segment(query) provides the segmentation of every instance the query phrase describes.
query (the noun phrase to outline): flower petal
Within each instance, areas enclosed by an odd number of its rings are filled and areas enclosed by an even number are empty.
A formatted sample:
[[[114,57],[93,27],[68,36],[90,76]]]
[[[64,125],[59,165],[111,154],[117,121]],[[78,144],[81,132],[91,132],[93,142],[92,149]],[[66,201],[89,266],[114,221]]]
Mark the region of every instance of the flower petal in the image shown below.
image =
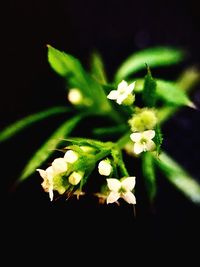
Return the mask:
[[[107,96],[108,99],[113,100],[117,100],[118,96],[119,96],[119,92],[116,90],[112,90]]]
[[[135,154],[139,154],[144,151],[144,146],[143,145],[139,143],[135,143],[134,146],[134,148],[133,149]]]
[[[154,150],[156,146],[154,142],[151,140],[149,140],[146,144],[146,150],[149,151],[153,151]]]
[[[139,142],[141,140],[142,136],[142,134],[140,133],[132,133],[130,136],[131,140],[134,142]]]
[[[121,183],[121,187],[122,187],[127,191],[132,191],[135,186],[135,178],[137,177],[128,177],[124,179]]]
[[[120,91],[127,88],[128,84],[126,81],[122,80],[118,85],[117,91],[118,90]]]
[[[68,150],[65,154],[64,156],[64,160],[69,163],[73,163],[78,160],[78,153],[76,153],[76,152],[72,150]]]
[[[148,131],[144,131],[142,134],[142,135],[145,139],[152,140],[150,139],[154,138],[155,134],[155,131],[153,130],[146,130]]]
[[[123,193],[122,196],[122,197],[127,203],[132,204],[136,204],[136,199],[133,193],[131,192],[125,192],[127,193]]]
[[[62,173],[67,171],[67,164],[65,160],[63,159],[65,158],[58,158],[54,160],[52,164],[53,171],[55,175]]]
[[[36,169],[39,173],[40,175],[44,180],[47,179],[47,174],[45,170],[41,169]]]
[[[126,93],[131,94],[133,91],[135,86],[135,82],[131,83],[128,87],[127,86]]]
[[[53,194],[54,196],[53,191],[53,186],[52,186],[50,187],[49,188],[49,195],[50,201],[53,201]]]
[[[47,176],[48,181],[51,182],[53,179],[54,173],[54,171],[51,165],[50,168],[49,166],[46,170]]]
[[[116,102],[120,105],[121,105],[123,101],[127,98],[127,94],[125,93],[120,95],[119,95]]]
[[[109,190],[116,192],[118,192],[121,187],[121,182],[117,179],[113,178],[109,178],[108,180],[107,178],[107,183]]]
[[[116,192],[112,192],[114,191],[110,192],[110,193],[107,198],[107,204],[116,202],[120,197],[120,194]]]

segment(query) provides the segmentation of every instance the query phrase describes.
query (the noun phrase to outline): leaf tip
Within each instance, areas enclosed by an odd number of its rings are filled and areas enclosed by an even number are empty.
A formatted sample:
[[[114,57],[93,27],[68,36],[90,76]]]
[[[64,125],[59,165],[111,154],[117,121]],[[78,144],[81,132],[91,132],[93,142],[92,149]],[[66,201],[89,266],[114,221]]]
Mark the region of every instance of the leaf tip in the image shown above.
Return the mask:
[[[195,110],[199,110],[196,105],[192,102],[191,101],[188,103],[188,107],[195,109]]]

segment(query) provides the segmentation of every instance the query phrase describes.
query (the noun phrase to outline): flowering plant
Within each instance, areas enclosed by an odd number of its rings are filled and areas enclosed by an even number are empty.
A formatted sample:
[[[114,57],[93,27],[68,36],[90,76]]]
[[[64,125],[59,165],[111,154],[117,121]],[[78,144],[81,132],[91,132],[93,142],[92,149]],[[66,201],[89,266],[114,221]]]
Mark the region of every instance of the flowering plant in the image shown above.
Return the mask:
[[[135,185],[140,177],[135,177],[134,168],[129,167],[130,163],[134,165],[141,161],[141,175],[144,179],[149,200],[153,201],[156,196],[156,180],[157,168],[161,171],[171,184],[179,190],[189,199],[196,204],[200,204],[200,184],[193,178],[177,163],[163,151],[162,146],[163,139],[162,128],[163,123],[173,115],[181,106],[195,107],[189,98],[188,93],[199,79],[199,74],[197,70],[191,68],[184,71],[175,82],[155,78],[151,71],[155,67],[164,67],[181,62],[184,57],[184,51],[168,47],[156,47],[136,52],[123,62],[116,72],[113,81],[109,83],[106,76],[102,59],[98,53],[91,54],[91,68],[89,72],[84,69],[79,60],[48,45],[48,60],[54,71],[65,79],[67,88],[67,106],[55,107],[29,116],[9,126],[0,133],[0,141],[4,141],[31,124],[51,116],[66,113],[67,118],[34,155],[27,164],[21,174],[19,181],[24,181],[37,170],[42,179],[42,186],[45,192],[48,192],[51,202],[58,196],[62,195],[67,198],[76,195],[78,199],[80,195],[90,192],[90,180],[95,184],[95,189],[92,193],[99,198],[100,203],[120,203],[120,198],[130,204],[136,204]],[[90,123],[89,133],[79,126],[81,122],[87,119]],[[60,154],[47,165],[46,160],[56,152]],[[144,77],[135,76],[141,69],[146,72]],[[73,132],[76,127],[79,133],[73,138]],[[96,125],[95,121],[101,121],[101,126]],[[43,163],[44,169],[40,168]]]

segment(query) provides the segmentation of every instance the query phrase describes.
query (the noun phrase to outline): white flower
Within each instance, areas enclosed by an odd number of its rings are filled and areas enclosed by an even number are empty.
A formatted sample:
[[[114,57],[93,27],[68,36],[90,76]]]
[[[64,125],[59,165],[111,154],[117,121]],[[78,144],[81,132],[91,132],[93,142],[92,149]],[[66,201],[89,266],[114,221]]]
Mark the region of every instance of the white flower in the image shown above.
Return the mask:
[[[100,175],[109,176],[112,170],[112,165],[111,165],[109,160],[103,160],[99,162],[98,166],[98,170],[100,174]]]
[[[68,180],[70,184],[75,185],[76,185],[80,182],[84,175],[84,172],[79,171],[81,172],[75,172],[75,171],[69,176]]]
[[[82,95],[79,89],[75,88],[74,88],[70,89],[70,90],[68,94],[68,99],[72,104],[77,105],[81,104],[83,99]]]
[[[139,133],[132,133],[130,136],[131,139],[134,143],[135,141],[133,149],[135,154],[139,154],[144,151],[151,151],[155,149],[155,143],[151,140],[153,139],[155,135],[155,131],[153,130],[149,130]]]
[[[45,192],[49,192],[49,196],[51,201],[53,200],[53,182],[54,172],[52,166],[51,166],[46,169],[47,170],[37,169],[37,170],[42,178],[43,178],[42,186],[45,191]]]
[[[131,94],[134,89],[135,85],[135,82],[134,82],[129,85],[128,84],[127,82],[123,80],[122,82],[118,84],[118,86],[117,90],[113,90],[108,94],[107,98],[111,100],[116,100],[116,101],[119,105],[123,104],[121,103],[126,100]]]
[[[108,187],[111,192],[109,194],[107,198],[107,204],[116,202],[119,198],[123,198],[124,200],[130,204],[136,204],[136,199],[133,193],[131,192],[135,186],[135,177],[127,177],[121,181],[117,179],[113,178],[107,179],[107,183]]]
[[[57,158],[52,162],[52,166],[53,170],[55,176],[56,175],[66,172],[68,168],[67,162],[62,158]]]
[[[73,162],[77,161],[78,157],[78,153],[74,152],[73,150],[69,150],[65,153],[64,158],[64,160],[68,163],[75,163]]]

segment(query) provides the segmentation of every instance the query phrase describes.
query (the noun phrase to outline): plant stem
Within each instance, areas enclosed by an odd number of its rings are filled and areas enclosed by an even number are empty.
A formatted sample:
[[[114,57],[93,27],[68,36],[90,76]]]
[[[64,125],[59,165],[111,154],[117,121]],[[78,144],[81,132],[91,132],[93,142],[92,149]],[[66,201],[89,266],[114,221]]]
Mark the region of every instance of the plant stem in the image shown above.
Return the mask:
[[[120,138],[117,142],[116,145],[117,145],[119,149],[121,149],[127,144],[130,139],[130,133],[132,132],[129,132],[127,133]]]

